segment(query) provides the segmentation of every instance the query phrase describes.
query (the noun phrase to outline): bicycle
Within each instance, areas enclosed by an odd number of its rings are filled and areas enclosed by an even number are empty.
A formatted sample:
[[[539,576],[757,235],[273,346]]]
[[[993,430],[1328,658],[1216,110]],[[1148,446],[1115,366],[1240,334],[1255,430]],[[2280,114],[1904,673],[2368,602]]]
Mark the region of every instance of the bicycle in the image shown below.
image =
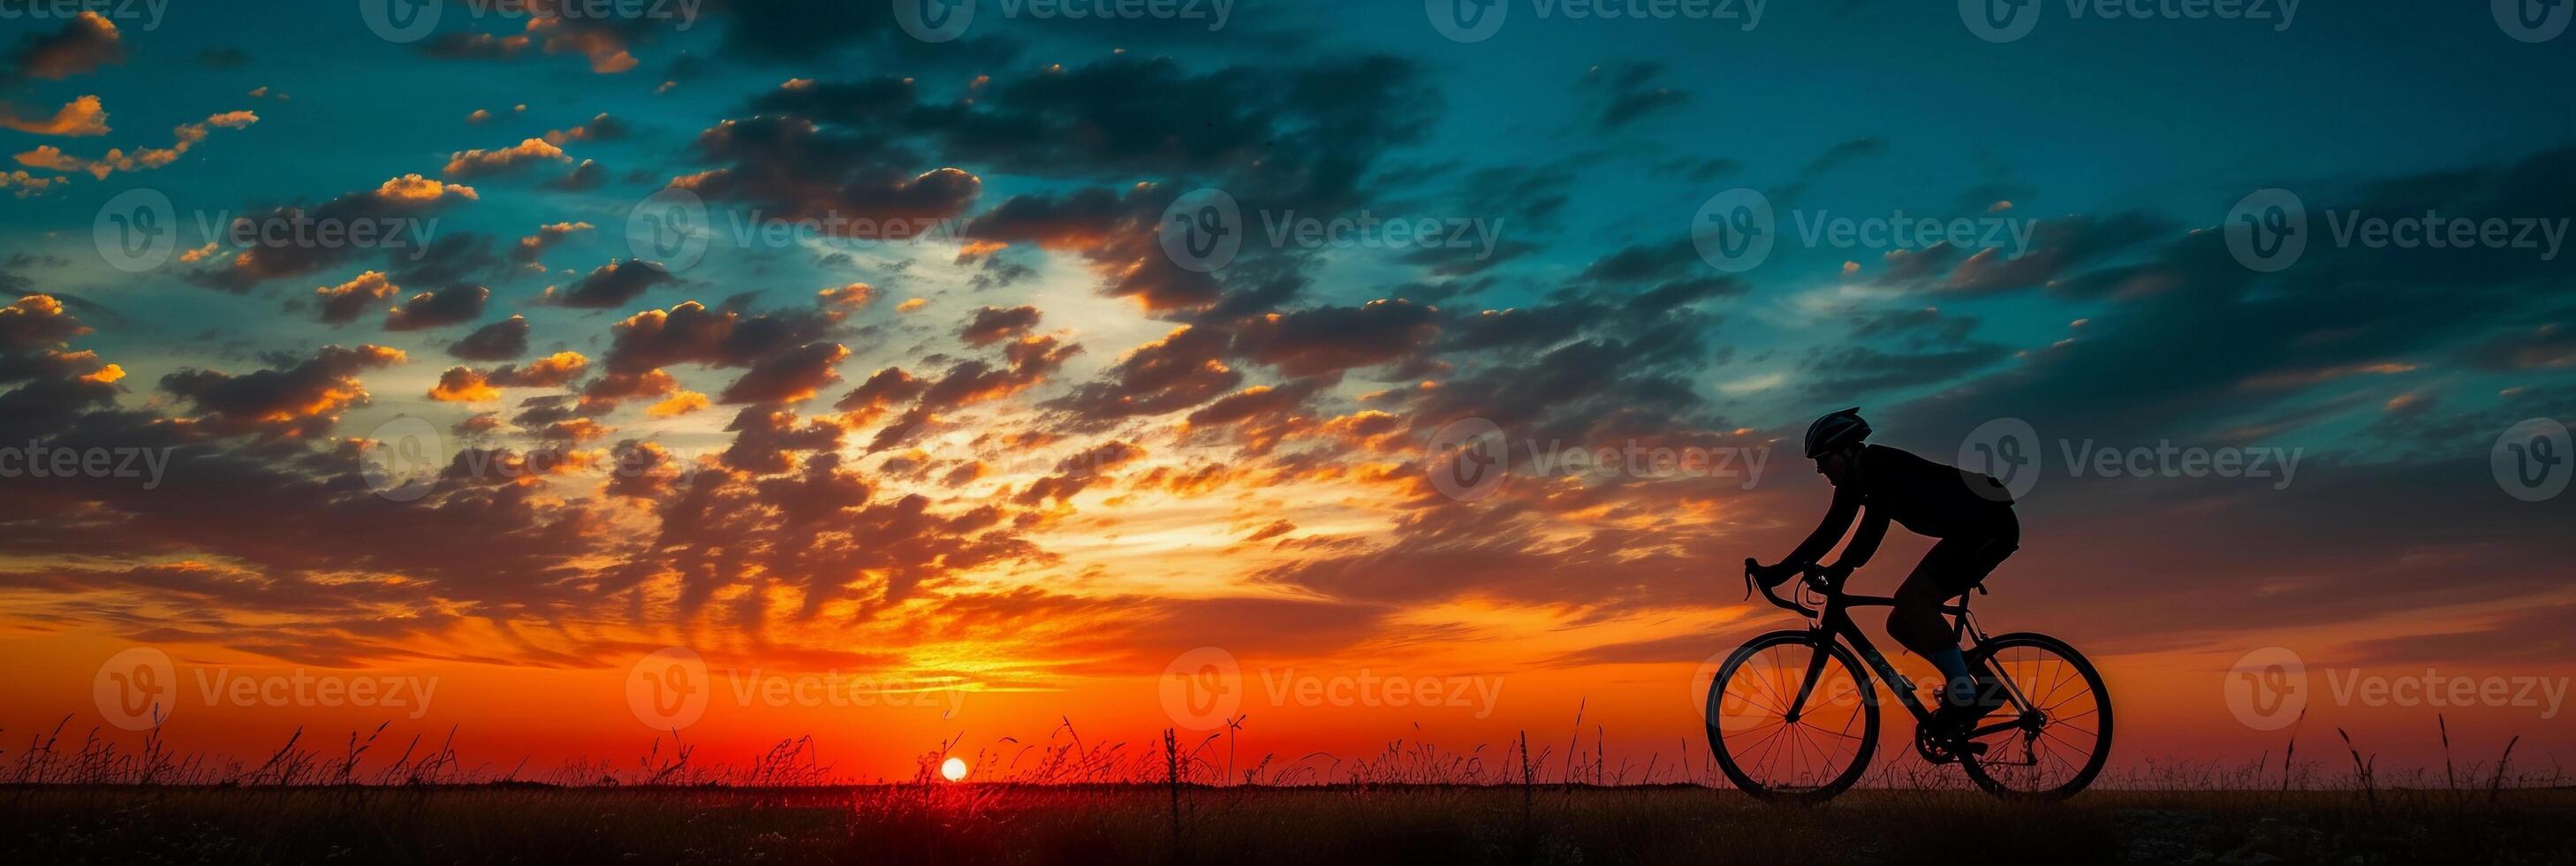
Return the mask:
[[[1771,603],[1809,619],[1807,629],[1767,632],[1746,642],[1727,658],[1710,682],[1705,717],[1710,746],[1721,769],[1738,788],[1766,802],[1821,803],[1847,790],[1861,778],[1879,743],[1879,703],[1869,678],[1873,672],[1917,722],[1915,746],[1934,765],[1956,762],[1981,789],[2009,799],[2062,799],[2080,791],[2097,777],[2108,758],[2114,723],[2107,688],[2090,662],[2061,640],[2029,631],[1989,637],[1967,610],[1968,592],[1940,608],[1953,622],[1955,638],[1974,637],[1965,656],[1971,667],[1999,680],[2002,704],[1962,735],[1935,738],[1924,729],[1933,714],[1915,694],[1913,685],[1878,652],[1848,614],[1853,607],[1894,605],[1893,598],[1849,594],[1819,566],[1805,565],[1794,602],[1755,580],[1756,560],[1746,559],[1747,598],[1756,586]],[[1818,595],[1817,608],[1803,604],[1809,591]]]

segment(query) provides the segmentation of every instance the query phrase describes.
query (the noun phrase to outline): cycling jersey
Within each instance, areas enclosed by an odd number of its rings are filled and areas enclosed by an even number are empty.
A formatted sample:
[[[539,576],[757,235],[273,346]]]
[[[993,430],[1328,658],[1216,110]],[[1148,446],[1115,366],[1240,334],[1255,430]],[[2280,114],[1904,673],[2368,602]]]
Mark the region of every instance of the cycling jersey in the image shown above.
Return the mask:
[[[1842,558],[1845,563],[1865,563],[1878,545],[1890,520],[1917,534],[1938,538],[1985,538],[2018,532],[2009,492],[1994,478],[1931,461],[1900,449],[1872,444],[1860,448],[1856,473],[1849,484],[1837,486],[1829,511],[1819,527],[1788,558],[1794,562],[1815,562],[1836,544],[1866,507],[1867,519]]]

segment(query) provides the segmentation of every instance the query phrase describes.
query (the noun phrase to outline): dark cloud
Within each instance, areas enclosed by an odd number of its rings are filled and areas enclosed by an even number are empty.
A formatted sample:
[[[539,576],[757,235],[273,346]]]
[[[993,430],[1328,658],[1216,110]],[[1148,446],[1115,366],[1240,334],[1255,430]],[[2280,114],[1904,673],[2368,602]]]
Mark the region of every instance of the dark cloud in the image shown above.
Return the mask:
[[[340,324],[350,322],[362,317],[399,292],[400,288],[379,272],[367,271],[339,286],[323,286],[315,289],[315,305],[319,321],[330,324]]]
[[[1087,188],[1062,197],[1018,196],[972,219],[965,231],[973,239],[1033,244],[1041,248],[1074,252],[1090,261],[1104,277],[1104,291],[1113,296],[1134,298],[1151,311],[1199,307],[1216,302],[1224,288],[1214,275],[1182,268],[1159,246],[1159,219],[1178,193],[1167,188],[1139,185],[1123,195],[1101,188]]]
[[[1236,334],[1234,350],[1245,357],[1272,366],[1285,376],[1304,377],[1393,362],[1411,355],[1435,338],[1440,331],[1433,309],[1402,300],[1380,300],[1356,307],[1321,307],[1249,319]]]
[[[60,30],[49,33],[25,33],[0,60],[7,70],[0,74],[0,85],[14,78],[59,79],[92,73],[102,65],[121,63],[125,59],[119,30],[111,21],[95,12],[85,11],[66,22]]]
[[[1596,119],[1601,131],[1615,131],[1649,115],[1671,110],[1689,101],[1689,94],[1660,83],[1666,70],[1663,64],[1652,62],[1627,62],[1591,67],[1578,79],[1577,91],[1598,100],[1601,106]]]
[[[511,256],[512,260],[524,264],[536,264],[547,251],[560,244],[567,238],[576,233],[592,231],[594,227],[588,222],[564,221],[540,226],[536,233],[522,237],[513,249]]]
[[[350,348],[325,346],[306,359],[278,358],[279,367],[236,376],[218,371],[183,368],[160,379],[160,389],[189,402],[196,414],[191,424],[218,435],[255,434],[265,438],[313,438],[328,434],[348,407],[366,405],[370,397],[357,378],[358,373],[402,362],[406,358],[400,350],[371,345]]]
[[[633,70],[640,63],[629,50],[638,43],[654,41],[664,30],[684,30],[695,24],[696,5],[684,8],[692,14],[602,15],[585,9],[577,0],[465,0],[478,14],[507,20],[526,19],[521,32],[509,36],[459,30],[441,33],[422,43],[419,49],[426,56],[457,60],[508,61],[536,55],[577,55],[585,59],[594,74],[618,74]]]
[[[1201,326],[1184,326],[1156,341],[1129,351],[1098,380],[1080,385],[1069,394],[1046,404],[1070,414],[1078,426],[1096,428],[1126,417],[1160,414],[1190,408],[1229,392],[1242,382],[1242,374],[1223,362],[1232,336],[1220,329]]]
[[[514,359],[526,353],[531,326],[523,316],[513,315],[507,319],[481,327],[449,346],[447,350],[450,355],[463,359],[493,361]]]
[[[817,342],[774,354],[757,362],[739,378],[727,386],[718,397],[718,402],[726,404],[791,404],[810,398],[818,391],[840,380],[836,365],[850,354],[841,344]]]
[[[998,341],[1027,333],[1039,321],[1040,313],[1035,306],[1022,306],[1004,309],[986,306],[975,312],[960,333],[960,338],[970,346],[986,346]]]
[[[922,103],[910,82],[888,78],[847,82],[796,82],[752,101],[753,111],[775,112],[710,130],[699,142],[703,154],[736,164],[708,178],[728,196],[770,202],[802,200],[819,187],[845,189],[852,167],[922,164],[915,150],[934,152],[946,161],[1015,174],[1119,183],[1012,199],[977,216],[966,229],[969,237],[1074,252],[1094,263],[1111,295],[1135,298],[1151,310],[1206,308],[1226,294],[1220,277],[1181,268],[1160,252],[1157,240],[1161,213],[1183,190],[1218,185],[1252,212],[1339,215],[1366,200],[1366,172],[1385,150],[1420,137],[1437,102],[1411,62],[1385,56],[1322,60],[1302,66],[1226,68],[1195,73],[1173,60],[1119,55],[1078,67],[1051,67],[1033,74],[996,75],[976,88],[974,100]],[[762,153],[766,175],[753,182],[744,154]],[[1247,245],[1247,259],[1286,254]],[[1253,291],[1296,285],[1269,279]],[[1258,270],[1240,261],[1228,273]],[[1137,177],[1172,179],[1136,185]]]
[[[1604,283],[1637,283],[1678,277],[1704,267],[1696,251],[1686,239],[1659,244],[1629,246],[1593,262],[1579,275],[1579,279]]]
[[[658,264],[637,259],[620,259],[599,267],[561,291],[549,290],[548,299],[563,306],[576,308],[601,309],[625,306],[654,287],[678,282],[676,278]]]
[[[899,368],[889,367],[878,371],[834,404],[834,409],[847,413],[854,423],[868,423],[894,408],[918,399],[928,384]]]
[[[494,249],[492,236],[470,232],[454,232],[440,235],[419,251],[395,251],[388,255],[388,270],[398,283],[440,285],[464,282],[479,282],[505,273],[504,263]]]
[[[366,248],[348,244],[323,244],[298,241],[298,235],[275,227],[367,224],[371,226],[394,226],[393,237],[410,238],[404,230],[416,220],[479,197],[475,190],[413,175],[391,179],[373,190],[349,193],[308,209],[300,206],[277,207],[234,219],[232,230],[254,239],[254,244],[215,268],[191,274],[190,279],[206,286],[239,293],[267,280],[312,273],[365,252]],[[398,259],[407,251],[392,247],[392,254]],[[396,273],[397,283],[408,279],[404,274]]]
[[[2056,435],[2095,436],[2150,430],[2177,436],[2209,436],[2310,388],[2347,388],[2420,366],[2419,355],[2453,354],[2564,306],[2546,287],[2564,282],[2572,266],[2566,258],[2545,262],[2533,250],[2339,247],[2320,234],[2294,266],[2270,275],[2251,271],[2233,259],[2219,230],[2179,235],[2115,260],[2055,277],[2047,292],[2108,303],[2076,335],[1984,377],[1963,381],[1903,409],[1914,424],[1962,432],[1991,417],[2020,417]],[[2557,149],[2508,163],[2437,173],[2366,180],[2310,195],[2311,214],[2335,211],[2338,219],[2421,217],[2428,209],[2447,214],[2547,214],[2576,192],[2576,149]]]
[[[1865,158],[1885,154],[1891,147],[1882,137],[1870,136],[1837,143],[1805,164],[1793,181],[1772,191],[1769,197],[1783,208],[1800,203],[1806,190],[1822,179],[1850,163]]]
[[[673,184],[713,201],[742,201],[782,218],[823,220],[826,230],[857,231],[860,221],[921,221],[960,216],[980,194],[981,182],[975,176],[953,168],[903,168],[922,159],[879,137],[825,128],[802,116],[760,116],[726,121],[700,134],[693,149],[699,160],[719,166],[675,179]]]
[[[438,290],[421,292],[388,310],[384,324],[386,331],[406,331],[427,329],[469,323],[480,317],[491,292],[486,287],[472,284],[456,284]]]
[[[593,160],[583,159],[564,175],[547,183],[546,187],[557,191],[576,192],[595,190],[605,185],[608,180],[606,168]]]

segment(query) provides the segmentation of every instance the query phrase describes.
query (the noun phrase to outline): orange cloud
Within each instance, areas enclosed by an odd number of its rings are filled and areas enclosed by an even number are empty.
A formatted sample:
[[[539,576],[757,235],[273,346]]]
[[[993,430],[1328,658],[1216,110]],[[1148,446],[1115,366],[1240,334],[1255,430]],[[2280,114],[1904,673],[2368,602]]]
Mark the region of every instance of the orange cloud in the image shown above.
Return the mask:
[[[22,165],[64,172],[86,172],[101,180],[116,172],[129,172],[164,167],[174,162],[207,137],[209,127],[241,129],[259,121],[254,112],[234,111],[212,115],[200,123],[184,124],[172,129],[176,142],[169,148],[143,148],[130,153],[121,148],[112,149],[95,160],[72,156],[48,144],[15,156]]]
[[[95,95],[83,95],[61,107],[49,118],[34,120],[19,117],[4,104],[0,104],[0,127],[40,135],[79,137],[103,135],[111,131],[106,121],[108,116],[99,97]]]
[[[454,178],[498,175],[522,170],[540,162],[570,162],[570,158],[561,148],[541,138],[528,138],[511,147],[492,150],[477,149],[455,152],[442,170],[443,175]]]

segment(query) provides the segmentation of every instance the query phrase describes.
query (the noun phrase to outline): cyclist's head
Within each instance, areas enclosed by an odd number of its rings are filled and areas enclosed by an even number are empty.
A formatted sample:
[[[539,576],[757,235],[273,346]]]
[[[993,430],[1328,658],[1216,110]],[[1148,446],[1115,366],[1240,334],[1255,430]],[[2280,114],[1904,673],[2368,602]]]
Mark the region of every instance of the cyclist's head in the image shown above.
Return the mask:
[[[1872,431],[1870,425],[1860,417],[1858,407],[1852,407],[1825,415],[1812,423],[1805,434],[1804,451],[1806,457],[1816,459],[1860,445]]]

